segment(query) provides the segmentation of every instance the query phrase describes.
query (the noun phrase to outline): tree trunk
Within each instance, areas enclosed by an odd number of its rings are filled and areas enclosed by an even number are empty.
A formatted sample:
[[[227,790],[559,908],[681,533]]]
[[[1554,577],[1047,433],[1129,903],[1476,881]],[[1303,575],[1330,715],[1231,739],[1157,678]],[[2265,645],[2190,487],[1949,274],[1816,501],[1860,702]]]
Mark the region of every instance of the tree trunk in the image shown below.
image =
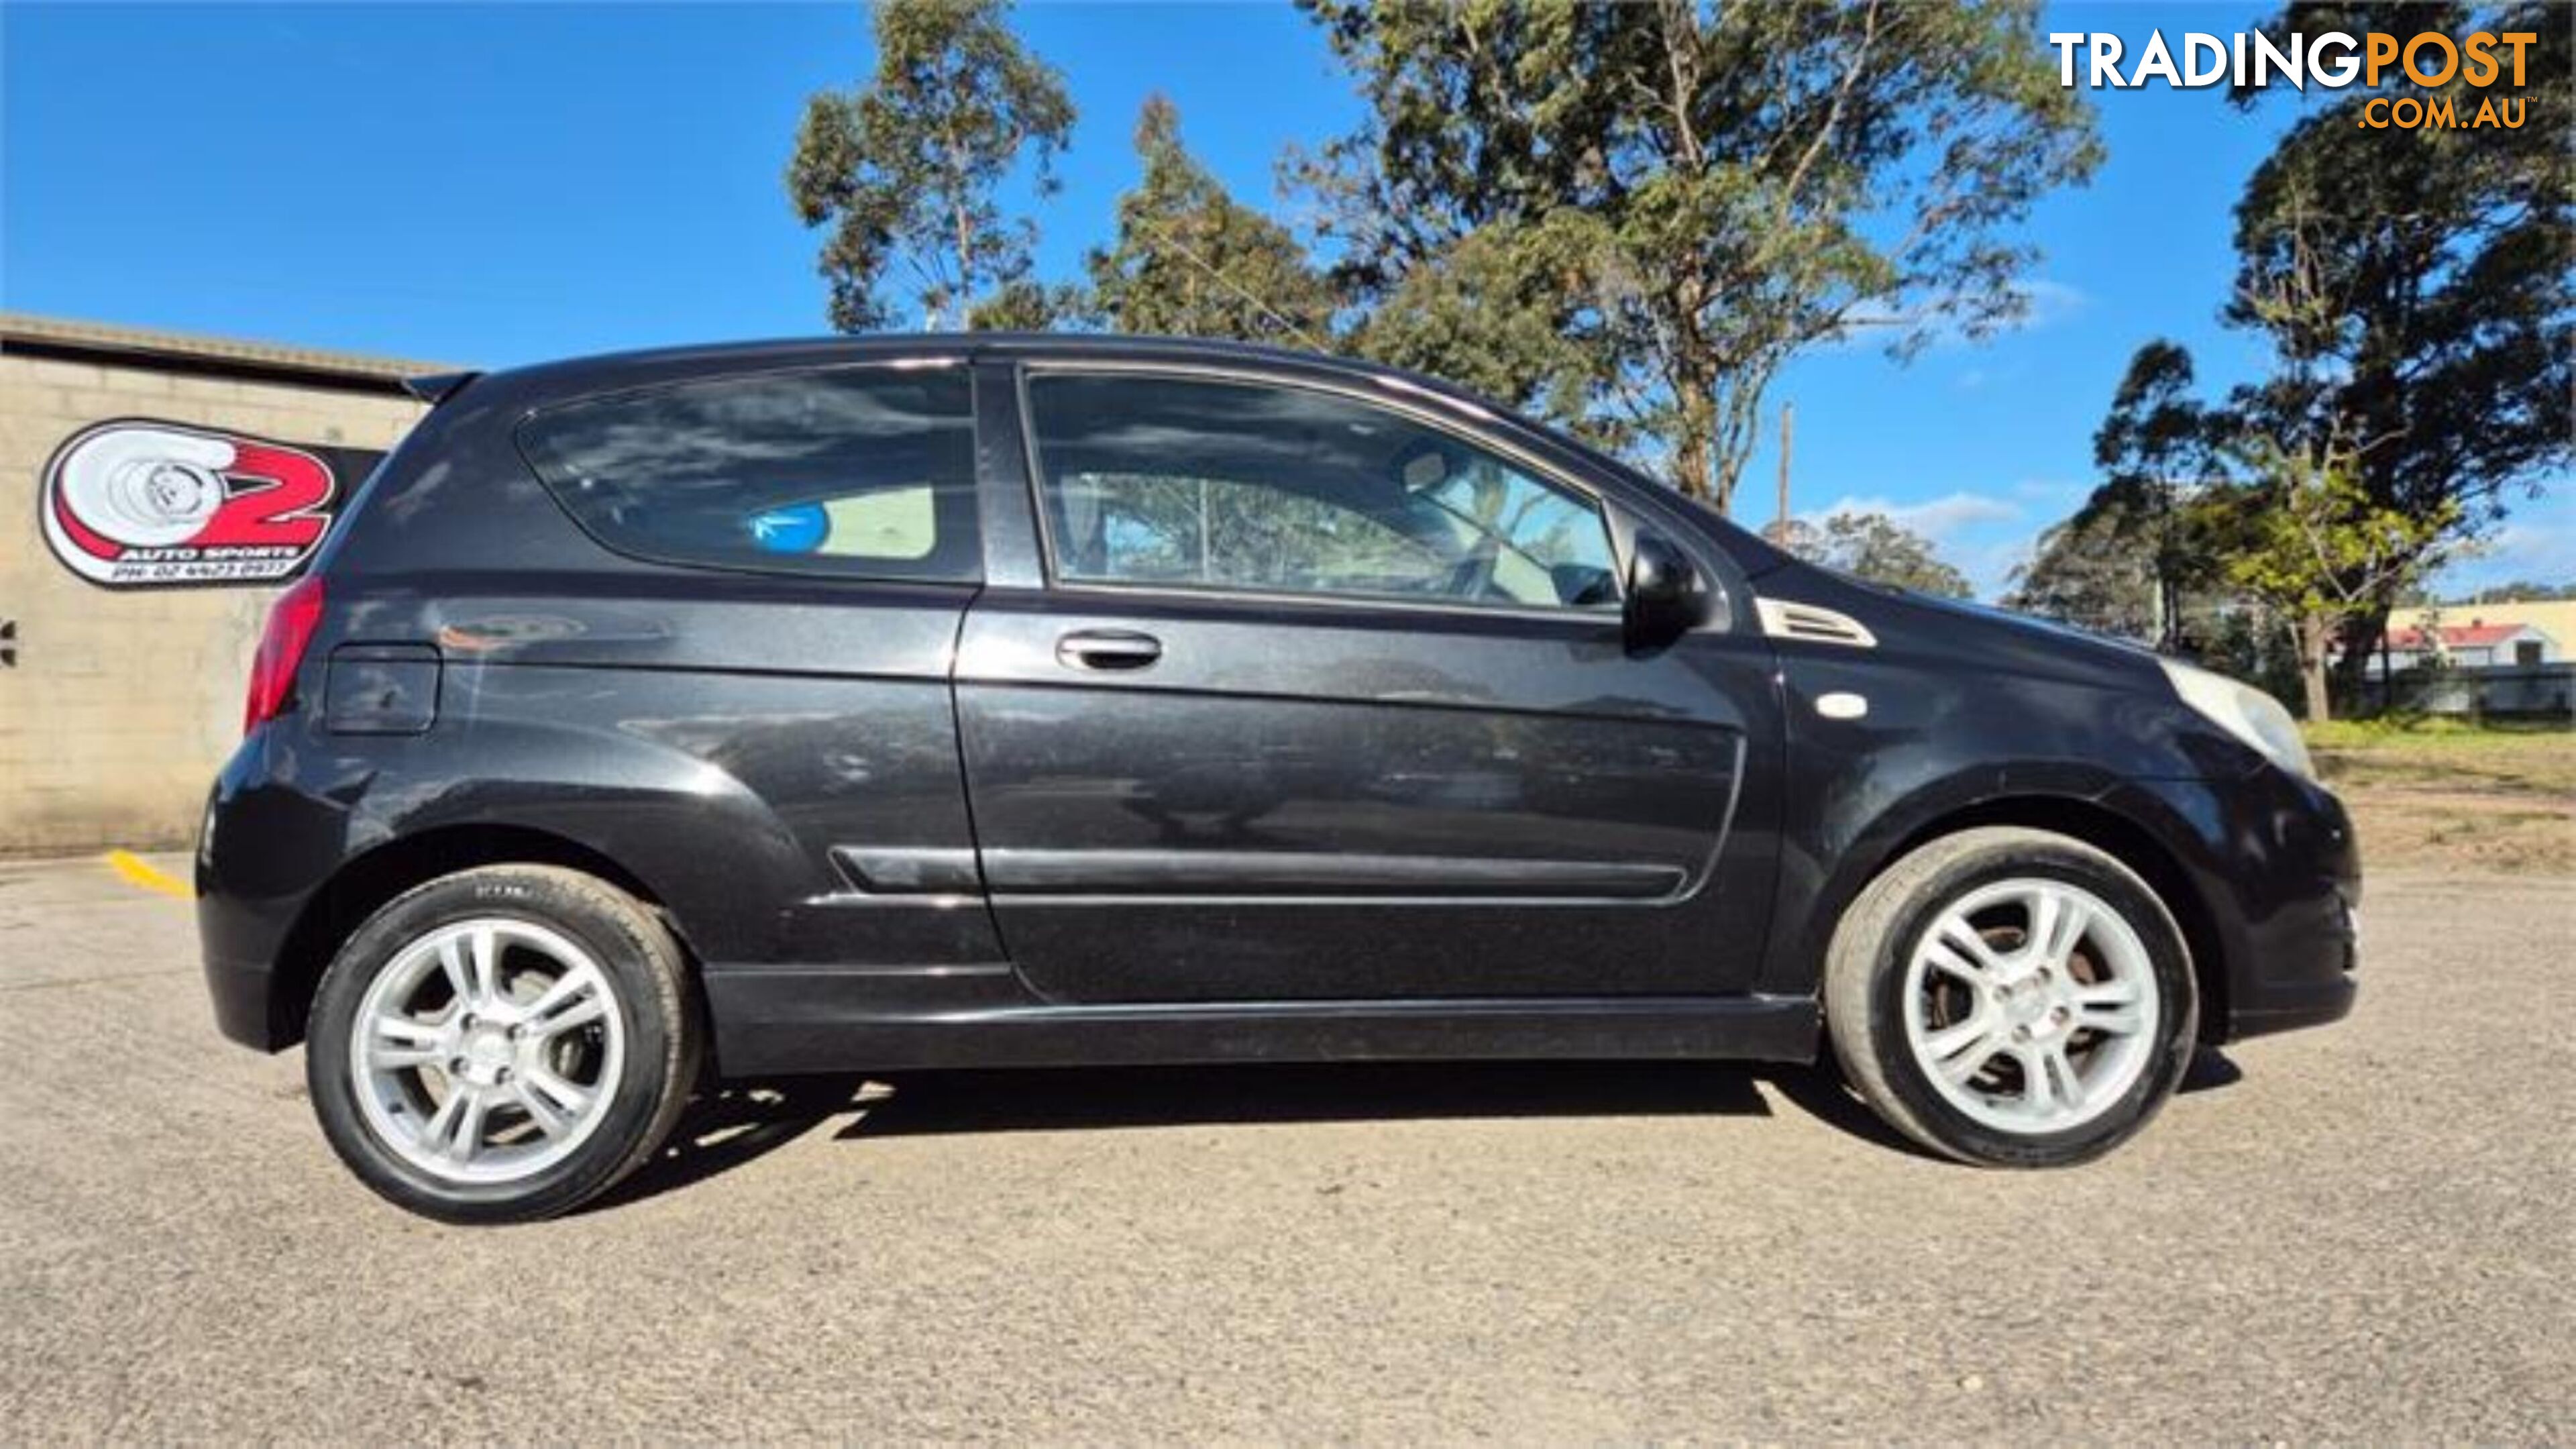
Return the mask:
[[[1675,484],[1685,496],[1705,500],[1712,499],[1711,480],[1714,460],[1715,438],[1714,405],[1706,396],[1683,391],[1679,395],[1680,408],[1679,433],[1674,456]],[[1718,501],[1719,511],[1725,511],[1725,501]]]
[[[2365,604],[2356,612],[2346,614],[2340,622],[2342,652],[2336,664],[2336,691],[2353,713],[2366,698],[2367,667],[2370,657],[2379,648],[2391,610],[2388,600],[2380,599]],[[2393,690],[2382,706],[2393,704]]]
[[[2322,611],[2308,610],[2297,615],[2294,622],[2297,657],[2303,688],[2306,719],[2313,724],[2332,718],[2327,676],[2327,646],[2330,635],[2329,621]]]
[[[972,227],[967,209],[962,202],[954,208],[954,227],[959,269],[956,296],[951,299],[955,307],[957,319],[956,331],[969,329],[969,313],[973,271]]]

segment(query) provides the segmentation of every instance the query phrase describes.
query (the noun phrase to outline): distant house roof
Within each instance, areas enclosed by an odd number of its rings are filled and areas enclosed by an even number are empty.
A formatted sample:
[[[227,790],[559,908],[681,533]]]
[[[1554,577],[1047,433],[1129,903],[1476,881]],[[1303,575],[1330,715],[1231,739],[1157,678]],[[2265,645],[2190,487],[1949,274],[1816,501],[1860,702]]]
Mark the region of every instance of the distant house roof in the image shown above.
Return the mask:
[[[2478,622],[2465,625],[2443,625],[2433,629],[2429,638],[2426,630],[2414,627],[2391,630],[2387,645],[2394,650],[2417,651],[2433,648],[2448,652],[2466,648],[2487,648],[2510,641],[2526,633],[2539,633],[2533,625],[2518,623],[2488,624]]]
[[[342,353],[298,346],[150,330],[0,311],[0,353],[117,365],[144,366],[196,374],[375,393],[402,394],[404,378],[459,370],[452,365]]]
[[[2576,645],[2576,599],[2543,601],[2490,598],[2459,601],[2445,606],[2400,609],[2392,613],[2387,625],[2394,634],[2435,625],[2529,625],[2554,646]],[[2392,638],[2391,649],[2398,647]]]

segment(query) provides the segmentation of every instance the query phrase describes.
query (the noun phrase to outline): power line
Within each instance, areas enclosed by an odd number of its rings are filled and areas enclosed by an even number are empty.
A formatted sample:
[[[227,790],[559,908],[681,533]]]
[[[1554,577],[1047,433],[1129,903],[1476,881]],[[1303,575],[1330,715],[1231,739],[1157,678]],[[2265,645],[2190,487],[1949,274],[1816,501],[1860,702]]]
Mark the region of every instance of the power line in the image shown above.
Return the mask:
[[[1316,351],[1329,353],[1332,349],[1259,297],[1231,279],[1154,221],[1140,217],[1136,221],[1212,279],[1261,312],[1286,332]]]

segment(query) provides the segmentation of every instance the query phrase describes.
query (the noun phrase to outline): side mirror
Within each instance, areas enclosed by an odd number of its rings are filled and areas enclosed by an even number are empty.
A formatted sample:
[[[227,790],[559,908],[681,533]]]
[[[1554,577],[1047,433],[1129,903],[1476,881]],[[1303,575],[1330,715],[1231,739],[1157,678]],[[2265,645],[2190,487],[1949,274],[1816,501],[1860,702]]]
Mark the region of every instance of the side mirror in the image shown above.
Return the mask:
[[[1631,650],[1656,649],[1682,636],[1708,618],[1711,596],[1705,581],[1687,555],[1675,543],[1641,529],[1633,539],[1623,609],[1623,634]]]

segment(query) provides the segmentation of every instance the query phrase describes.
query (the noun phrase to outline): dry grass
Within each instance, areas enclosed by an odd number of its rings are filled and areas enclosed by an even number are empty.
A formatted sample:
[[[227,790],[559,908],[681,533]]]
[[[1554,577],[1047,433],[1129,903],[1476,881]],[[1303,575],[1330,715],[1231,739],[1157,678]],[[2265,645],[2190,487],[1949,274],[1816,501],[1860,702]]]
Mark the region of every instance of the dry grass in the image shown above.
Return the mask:
[[[2331,723],[2308,732],[2321,774],[2349,805],[2361,840],[2366,869],[2446,870],[2576,876],[2576,731],[2560,728],[2477,727],[2440,722],[2385,724]]]

